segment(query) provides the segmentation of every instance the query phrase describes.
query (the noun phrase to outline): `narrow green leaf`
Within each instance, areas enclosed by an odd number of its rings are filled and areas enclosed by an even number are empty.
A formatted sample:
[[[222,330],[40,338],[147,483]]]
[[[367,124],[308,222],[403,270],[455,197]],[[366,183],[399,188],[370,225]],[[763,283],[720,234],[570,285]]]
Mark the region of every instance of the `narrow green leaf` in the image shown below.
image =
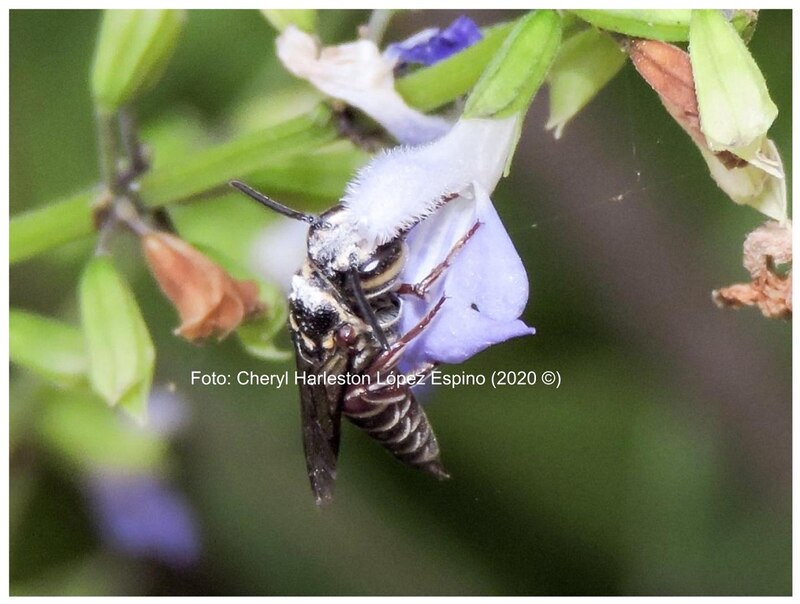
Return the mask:
[[[84,470],[110,469],[131,471],[156,470],[164,461],[167,450],[166,442],[154,433],[131,424],[130,420],[103,404],[96,395],[86,390],[79,389],[52,396],[43,407],[36,428],[45,446],[72,465]]]
[[[575,10],[571,11],[587,22],[599,28],[635,37],[672,42],[684,42],[689,40],[689,33],[692,10],[668,10],[658,9],[648,10],[628,9],[626,10]],[[737,10],[734,14],[731,22],[737,31],[745,33],[751,28],[755,18],[752,11]]]
[[[105,10],[102,19],[91,77],[92,93],[96,103],[105,111],[111,112],[130,102],[153,85],[163,72],[176,45],[185,20],[185,11],[167,10]]]
[[[251,133],[221,145],[163,162],[159,160],[155,169],[144,177],[141,184],[141,197],[146,205],[154,208],[181,201],[218,189],[226,188],[231,178],[245,178],[255,171],[269,167],[274,162],[279,164],[296,153],[310,152],[326,145],[336,138],[337,134],[330,122],[331,116],[328,109],[320,108],[311,114],[302,116],[256,133]],[[68,242],[91,234],[94,230],[91,203],[96,194],[85,192],[41,207],[14,217],[10,220],[10,260],[12,264],[35,256]]]
[[[109,405],[119,405],[138,420],[143,421],[145,417],[155,358],[155,351],[146,326],[132,292],[116,270],[110,259],[106,257],[94,257],[88,263],[81,278],[80,289],[80,301],[82,321],[89,357],[89,373],[91,386]]]
[[[9,319],[9,332],[10,360],[39,374],[59,385],[69,387],[82,382],[86,377],[88,363],[83,336],[79,328],[51,318],[20,310],[11,309]]]
[[[144,176],[141,181],[140,195],[147,206],[155,207],[184,200],[218,187],[227,186],[228,181],[235,178],[243,178],[252,172],[265,167],[273,160],[280,160],[290,154],[317,148],[335,139],[337,134],[330,122],[330,111],[321,107],[315,113],[290,120],[280,125],[241,137],[233,141],[204,151],[188,158],[176,158],[174,162]]]
[[[537,10],[519,20],[481,76],[468,98],[463,114],[463,118],[501,118],[524,112],[545,78],[558,50],[561,37],[560,17],[554,10]]]
[[[475,84],[486,66],[513,28],[514,23],[504,23],[484,29],[482,41],[427,68],[422,68],[395,81],[395,88],[408,104],[422,111],[429,111],[437,109],[468,93]]]
[[[9,260],[11,264],[31,258],[41,253],[91,233],[93,229],[91,205],[96,193],[89,191],[56,201],[15,216],[10,220],[9,237]]]
[[[747,155],[746,149],[753,146],[760,148],[762,139],[777,116],[778,109],[770,97],[763,75],[742,40],[718,10],[694,10],[692,14],[689,48],[700,116],[701,129],[712,151],[730,150],[735,153],[741,150]]]
[[[620,70],[626,61],[627,55],[609,35],[594,28],[588,28],[570,37],[562,45],[548,75],[550,107],[550,116],[546,125],[546,129],[555,129],[555,138],[560,138],[565,124],[581,111]]]
[[[317,11],[312,9],[262,9],[261,11],[264,16],[275,29],[280,32],[284,30],[289,25],[294,25],[299,29],[308,33],[316,33],[318,24]]]

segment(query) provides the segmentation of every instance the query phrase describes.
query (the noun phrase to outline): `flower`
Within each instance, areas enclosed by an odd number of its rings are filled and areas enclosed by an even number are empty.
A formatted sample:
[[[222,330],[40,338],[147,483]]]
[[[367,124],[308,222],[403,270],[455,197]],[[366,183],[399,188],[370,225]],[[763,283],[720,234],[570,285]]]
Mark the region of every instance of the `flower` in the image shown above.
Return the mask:
[[[200,542],[193,513],[185,498],[161,479],[149,474],[117,474],[99,470],[88,476],[87,487],[90,503],[103,540],[115,549],[129,555],[140,557],[151,557],[177,568],[185,568],[196,562],[200,554]]]
[[[401,320],[401,332],[405,333],[416,325],[442,296],[446,297],[444,305],[430,324],[409,346],[403,357],[403,368],[413,369],[428,363],[459,363],[490,346],[511,338],[536,332],[518,319],[528,300],[528,281],[524,267],[489,198],[501,176],[514,143],[521,114],[506,119],[461,119],[447,135],[433,143],[417,147],[397,147],[376,158],[356,175],[343,199],[356,233],[351,238],[361,250],[371,250],[411,227],[407,240],[409,248],[408,261],[400,277],[403,283],[417,284],[447,258],[451,251],[476,224],[480,225],[422,300],[406,299]]]
[[[743,246],[743,264],[751,276],[751,282],[736,284],[712,292],[712,298],[719,307],[737,308],[756,305],[765,317],[789,319],[792,315],[792,275],[790,269],[785,276],[776,271],[776,266],[789,265],[792,261],[792,236],[791,221],[783,224],[771,221],[759,227],[748,235]]]
[[[402,42],[391,44],[385,50],[384,57],[395,60],[399,63],[415,63],[430,66],[455,54],[482,40],[482,34],[475,22],[463,15],[456,18],[446,29],[430,28],[418,33]]]
[[[176,307],[182,320],[175,333],[192,342],[215,335],[221,339],[239,326],[244,319],[260,311],[261,306],[258,300],[258,285],[252,281],[238,281],[217,264],[178,237],[162,232],[153,231],[142,235],[141,242],[148,264],[162,291]]]
[[[750,145],[747,153],[742,149],[711,147],[704,129],[698,103],[693,72],[693,65],[688,54],[676,46],[653,40],[631,40],[629,47],[629,53],[637,70],[659,95],[663,104],[669,113],[694,141],[708,165],[712,177],[718,185],[735,203],[750,205],[769,217],[782,221],[787,218],[786,187],[781,159],[773,142],[763,136]]]
[[[317,39],[290,24],[276,39],[277,53],[285,68],[294,75],[307,80],[324,94],[343,101],[363,111],[377,121],[400,143],[415,145],[434,140],[450,130],[451,123],[442,117],[425,115],[408,106],[395,89],[393,71],[396,61],[382,55],[374,42],[364,39],[340,45],[321,48]]]

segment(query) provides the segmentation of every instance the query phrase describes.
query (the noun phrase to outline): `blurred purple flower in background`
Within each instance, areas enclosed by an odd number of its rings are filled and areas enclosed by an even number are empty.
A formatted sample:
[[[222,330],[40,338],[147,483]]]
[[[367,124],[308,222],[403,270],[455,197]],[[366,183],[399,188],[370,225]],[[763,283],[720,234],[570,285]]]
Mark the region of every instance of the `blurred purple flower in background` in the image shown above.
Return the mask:
[[[88,478],[87,487],[90,503],[103,540],[111,547],[125,554],[137,557],[149,557],[175,568],[186,568],[198,560],[200,553],[200,541],[194,516],[186,498],[158,477],[146,474],[123,475],[99,471]]]
[[[201,542],[197,521],[187,498],[160,476],[156,467],[126,470],[108,467],[95,467],[88,470],[84,484],[89,506],[103,542],[112,548],[128,556],[150,558],[177,569],[187,568],[198,561],[201,553]],[[143,427],[131,421],[126,421],[126,429],[146,432],[161,438],[175,437],[188,423],[188,408],[186,402],[180,395],[165,388],[157,388],[152,391],[148,406],[148,424]]]
[[[414,63],[429,66],[447,58],[469,47],[482,39],[482,35],[477,25],[469,18],[463,15],[454,20],[446,29],[430,28],[420,32],[402,42],[391,44],[385,49],[384,56],[395,60],[400,64]]]

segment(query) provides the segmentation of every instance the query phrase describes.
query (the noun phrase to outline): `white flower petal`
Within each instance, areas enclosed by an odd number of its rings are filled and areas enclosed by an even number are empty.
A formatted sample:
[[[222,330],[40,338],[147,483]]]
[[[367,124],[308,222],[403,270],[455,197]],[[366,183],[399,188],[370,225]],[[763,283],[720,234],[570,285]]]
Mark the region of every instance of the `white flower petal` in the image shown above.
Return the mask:
[[[431,141],[445,134],[451,128],[451,123],[440,117],[426,115],[409,107],[394,88],[393,60],[382,56],[374,42],[364,39],[349,43],[320,49],[314,37],[292,26],[288,26],[276,40],[277,54],[287,70],[296,76],[307,80],[326,95],[343,101],[362,110],[378,122],[395,138],[401,143],[415,145]]]

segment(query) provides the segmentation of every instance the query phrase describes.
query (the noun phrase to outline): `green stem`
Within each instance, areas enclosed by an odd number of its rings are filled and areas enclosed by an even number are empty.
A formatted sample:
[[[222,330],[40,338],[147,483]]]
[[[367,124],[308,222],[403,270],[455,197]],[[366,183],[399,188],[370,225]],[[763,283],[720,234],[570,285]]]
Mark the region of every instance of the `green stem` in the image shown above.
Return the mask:
[[[48,250],[90,234],[94,228],[91,206],[97,195],[97,191],[87,191],[49,204],[13,217],[10,223],[9,236],[9,260],[11,264],[31,258]]]
[[[387,29],[392,18],[397,11],[394,9],[374,9],[371,14],[367,26],[367,38],[377,45],[379,45]]]
[[[98,141],[98,149],[102,182],[106,185],[107,189],[116,195],[121,193],[117,176],[118,147],[117,130],[116,131],[117,118],[116,114],[99,110],[96,112],[96,118]]]
[[[245,178],[257,171],[293,155],[319,148],[335,139],[336,133],[330,122],[330,111],[324,108],[266,130],[246,136],[196,154],[183,163],[148,172],[141,180],[140,196],[143,203],[151,209],[183,201],[222,187],[232,178]],[[12,264],[32,257],[58,246],[91,234],[94,229],[92,203],[96,198],[97,192],[84,192],[13,217],[10,222],[10,260]]]

